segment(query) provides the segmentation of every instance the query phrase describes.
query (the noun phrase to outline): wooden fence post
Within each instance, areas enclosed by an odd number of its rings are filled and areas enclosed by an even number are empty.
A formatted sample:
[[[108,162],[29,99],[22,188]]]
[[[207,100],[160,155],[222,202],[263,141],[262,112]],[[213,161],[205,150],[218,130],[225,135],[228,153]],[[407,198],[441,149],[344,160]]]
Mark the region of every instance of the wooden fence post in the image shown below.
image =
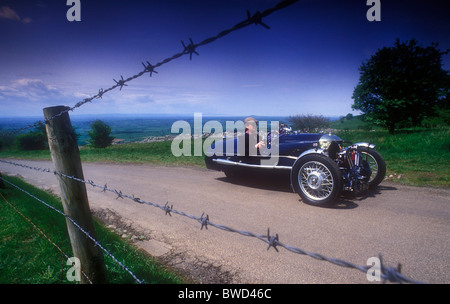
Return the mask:
[[[3,179],[1,179],[2,177],[1,171],[0,173],[0,189],[4,189],[5,187],[4,182],[3,184]]]
[[[67,112],[59,116],[54,116],[64,111],[67,111],[68,107],[62,106],[56,106],[43,109],[45,119],[50,121],[46,125],[47,136],[52,159],[55,171],[71,176],[84,179],[77,140],[69,116]],[[74,256],[80,260],[81,269],[89,278],[92,283],[107,283],[106,274],[106,268],[104,262],[103,254],[100,248],[93,243],[89,238],[68,220],[66,219],[68,231]],[[57,176],[60,185],[62,202],[65,214],[71,218],[95,239],[97,239],[90,210],[85,184],[69,179]],[[81,283],[88,283],[87,279],[81,274]]]

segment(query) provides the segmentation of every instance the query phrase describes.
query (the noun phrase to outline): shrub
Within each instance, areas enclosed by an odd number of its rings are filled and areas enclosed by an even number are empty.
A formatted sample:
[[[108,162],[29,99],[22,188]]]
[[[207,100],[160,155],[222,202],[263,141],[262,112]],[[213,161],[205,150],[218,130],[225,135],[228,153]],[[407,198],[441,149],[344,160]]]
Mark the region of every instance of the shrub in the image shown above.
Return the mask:
[[[302,132],[308,132],[306,133],[315,132],[319,130],[329,127],[330,123],[330,119],[326,118],[321,115],[317,116],[308,114],[309,115],[300,115],[290,116],[288,120],[292,126],[293,130],[298,130]]]
[[[17,146],[19,150],[27,151],[36,150],[42,150],[46,149],[46,143],[45,139],[46,139],[42,134],[34,132],[31,132],[17,136],[16,141]]]
[[[111,132],[111,127],[102,121],[100,120],[96,120],[90,126],[92,131],[88,132],[89,137],[91,138],[87,140],[94,148],[105,148],[111,145],[114,138],[114,137],[110,136]]]
[[[25,134],[18,135],[15,140],[15,142],[19,150],[27,151],[38,150],[43,150],[47,149],[47,137],[45,127],[45,123],[39,122],[35,128],[35,129]]]

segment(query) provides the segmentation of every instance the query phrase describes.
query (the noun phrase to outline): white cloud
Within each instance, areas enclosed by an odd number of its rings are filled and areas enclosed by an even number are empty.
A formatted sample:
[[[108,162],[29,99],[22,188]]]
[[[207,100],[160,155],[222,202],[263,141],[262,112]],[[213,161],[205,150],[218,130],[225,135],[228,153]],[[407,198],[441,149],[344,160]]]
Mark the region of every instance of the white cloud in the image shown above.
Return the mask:
[[[4,6],[0,7],[0,18],[2,19],[6,19],[15,21],[20,22],[26,24],[30,23],[32,20],[32,19],[27,17],[23,18],[20,17],[14,10],[7,6]]]
[[[7,97],[24,98],[33,101],[52,98],[57,97],[62,95],[58,89],[52,86],[45,84],[42,80],[38,79],[23,78],[13,81],[10,85],[6,86],[0,86],[0,96],[4,98]]]

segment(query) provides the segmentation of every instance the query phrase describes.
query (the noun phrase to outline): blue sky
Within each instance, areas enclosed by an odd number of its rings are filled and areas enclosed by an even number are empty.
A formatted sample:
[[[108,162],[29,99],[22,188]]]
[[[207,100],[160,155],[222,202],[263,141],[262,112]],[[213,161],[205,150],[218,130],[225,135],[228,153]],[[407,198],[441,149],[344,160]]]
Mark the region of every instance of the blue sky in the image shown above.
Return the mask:
[[[393,45],[397,38],[405,41],[414,38],[426,46],[438,41],[440,50],[450,49],[449,1],[429,1],[381,0],[381,21],[369,22],[366,17],[367,9],[366,0],[333,1],[329,0],[301,0],[289,7],[274,13],[263,20],[271,29],[253,25],[232,33],[208,45],[197,48],[200,55],[184,56],[160,67],[151,78],[147,74],[130,82],[121,90],[117,89],[75,110],[71,115],[84,114],[134,113],[228,115],[246,116],[255,115],[285,116],[299,114],[334,116],[359,113],[351,111],[353,90],[359,79],[359,66],[380,48]],[[114,85],[113,79],[127,78],[143,70],[141,63],[148,61],[153,64],[182,51],[181,41],[188,42],[190,37],[197,43],[246,19],[246,12],[264,11],[280,1],[270,0],[146,0],[81,0],[81,22],[69,22],[65,16],[69,8],[64,0],[0,0],[0,116],[41,116],[43,108],[56,105],[72,106],[83,99],[97,94],[98,90]],[[446,55],[443,68],[450,70],[450,58]]]

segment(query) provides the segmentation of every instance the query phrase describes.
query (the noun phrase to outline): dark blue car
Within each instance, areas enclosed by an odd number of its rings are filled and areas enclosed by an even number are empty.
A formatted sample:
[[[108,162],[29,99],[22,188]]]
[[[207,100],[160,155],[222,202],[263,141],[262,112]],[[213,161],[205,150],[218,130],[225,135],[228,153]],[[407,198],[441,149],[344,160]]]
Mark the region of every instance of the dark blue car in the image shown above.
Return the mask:
[[[383,180],[386,172],[386,165],[381,155],[374,149],[375,145],[368,143],[351,143],[345,142],[336,135],[320,133],[315,134],[305,133],[288,132],[282,134],[272,133],[266,137],[267,148],[250,155],[243,153],[245,144],[243,136],[236,136],[232,138],[214,142],[206,153],[205,160],[206,165],[209,169],[222,171],[230,178],[244,171],[287,172],[290,176],[292,190],[297,192],[305,203],[316,205],[328,205],[336,202],[343,191],[349,191],[360,193],[376,186]]]

